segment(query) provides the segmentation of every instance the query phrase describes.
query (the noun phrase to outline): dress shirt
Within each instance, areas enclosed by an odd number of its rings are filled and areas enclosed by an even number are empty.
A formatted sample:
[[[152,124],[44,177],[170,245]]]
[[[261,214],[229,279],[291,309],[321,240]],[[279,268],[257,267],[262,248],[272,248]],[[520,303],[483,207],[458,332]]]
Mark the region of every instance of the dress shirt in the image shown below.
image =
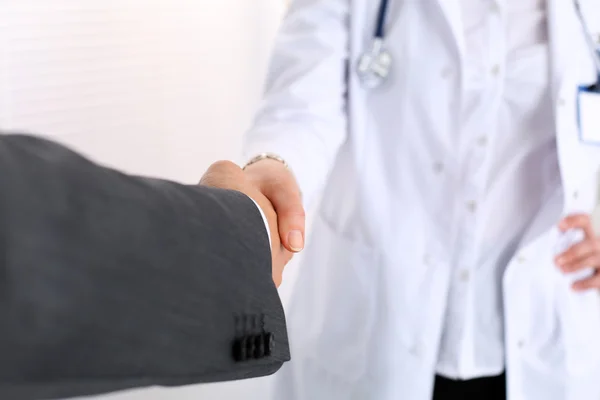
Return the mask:
[[[505,369],[502,294],[502,278],[504,270],[527,226],[541,206],[550,190],[561,186],[549,81],[549,59],[546,0],[460,0],[466,47],[464,65],[461,126],[457,136],[460,144],[460,189],[470,200],[466,209],[453,210],[454,231],[447,236],[454,239],[453,268],[446,315],[436,371],[441,375],[457,379],[468,379],[499,374]]]
[[[271,236],[268,221],[263,211],[256,201],[254,199],[250,198],[254,203],[259,211],[262,217],[267,233],[269,240],[270,246],[272,242],[271,240]]]

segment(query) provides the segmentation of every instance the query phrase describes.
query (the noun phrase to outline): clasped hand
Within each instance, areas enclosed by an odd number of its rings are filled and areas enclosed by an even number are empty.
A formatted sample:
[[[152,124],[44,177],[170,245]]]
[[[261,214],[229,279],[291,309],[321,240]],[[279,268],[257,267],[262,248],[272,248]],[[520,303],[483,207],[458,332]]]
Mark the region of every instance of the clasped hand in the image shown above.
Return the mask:
[[[584,239],[557,256],[555,262],[562,272],[566,274],[574,273],[582,270],[592,268],[593,272],[591,276],[585,279],[577,281],[573,285],[573,289],[577,291],[582,291],[592,289],[600,289],[600,239],[595,232],[590,214],[573,214],[563,219],[559,224],[559,228],[562,232],[566,232],[570,230],[581,230],[584,234]]]
[[[299,188],[293,175],[284,165],[276,161],[266,159],[251,165],[244,170],[232,162],[220,161],[211,165],[200,181],[201,185],[240,191],[254,200],[262,210],[267,220],[270,232],[273,279],[277,287],[281,284],[283,271],[288,262],[292,259],[293,254],[303,250],[304,242],[305,214]]]

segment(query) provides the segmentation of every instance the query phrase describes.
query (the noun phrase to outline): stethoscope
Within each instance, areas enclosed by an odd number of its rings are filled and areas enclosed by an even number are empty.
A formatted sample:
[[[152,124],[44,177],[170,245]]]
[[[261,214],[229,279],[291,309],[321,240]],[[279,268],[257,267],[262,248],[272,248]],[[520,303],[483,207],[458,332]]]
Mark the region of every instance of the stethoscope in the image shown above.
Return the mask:
[[[371,48],[360,57],[357,67],[357,74],[363,86],[368,89],[375,89],[387,80],[390,74],[393,62],[392,56],[384,47],[385,32],[384,31],[386,19],[388,12],[388,6],[389,0],[381,0],[378,12],[374,35],[372,42]],[[586,40],[594,61],[600,84],[600,46],[594,42],[593,36],[587,25],[586,20],[581,9],[579,0],[574,0],[577,15],[585,34]]]
[[[360,80],[363,86],[368,89],[373,89],[381,85],[388,78],[392,65],[392,58],[390,54],[384,47],[385,32],[384,31],[388,8],[388,0],[381,0],[378,13],[371,49],[367,51],[360,57],[357,68],[357,72]]]

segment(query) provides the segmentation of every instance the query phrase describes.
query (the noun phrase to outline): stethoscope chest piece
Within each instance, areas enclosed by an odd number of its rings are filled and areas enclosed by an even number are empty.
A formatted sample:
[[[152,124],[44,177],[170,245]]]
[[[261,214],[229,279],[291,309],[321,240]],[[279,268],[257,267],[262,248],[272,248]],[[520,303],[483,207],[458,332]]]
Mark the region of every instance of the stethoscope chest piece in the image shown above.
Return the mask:
[[[383,41],[377,37],[373,42],[372,48],[361,56],[358,63],[358,76],[363,86],[368,89],[374,89],[381,85],[388,77],[390,73],[392,65],[392,58],[390,54],[383,46]]]

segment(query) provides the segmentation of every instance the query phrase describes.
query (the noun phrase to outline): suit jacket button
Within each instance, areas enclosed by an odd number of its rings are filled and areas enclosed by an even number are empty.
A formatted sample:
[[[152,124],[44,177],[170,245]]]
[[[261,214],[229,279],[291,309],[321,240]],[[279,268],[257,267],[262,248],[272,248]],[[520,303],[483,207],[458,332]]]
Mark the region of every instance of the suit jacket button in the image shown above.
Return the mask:
[[[245,346],[245,351],[246,359],[253,358],[254,358],[255,354],[255,341],[253,336],[247,336],[244,338]]]
[[[255,335],[254,338],[255,347],[254,358],[259,359],[263,358],[265,355],[265,343],[263,337],[263,335]]]
[[[245,361],[246,359],[246,349],[245,345],[244,338],[239,338],[241,339],[236,339],[233,344],[233,357],[235,361],[240,362]]]
[[[274,335],[271,333],[265,333],[264,335],[263,333],[263,338],[265,349],[265,355],[270,356],[274,348]]]

